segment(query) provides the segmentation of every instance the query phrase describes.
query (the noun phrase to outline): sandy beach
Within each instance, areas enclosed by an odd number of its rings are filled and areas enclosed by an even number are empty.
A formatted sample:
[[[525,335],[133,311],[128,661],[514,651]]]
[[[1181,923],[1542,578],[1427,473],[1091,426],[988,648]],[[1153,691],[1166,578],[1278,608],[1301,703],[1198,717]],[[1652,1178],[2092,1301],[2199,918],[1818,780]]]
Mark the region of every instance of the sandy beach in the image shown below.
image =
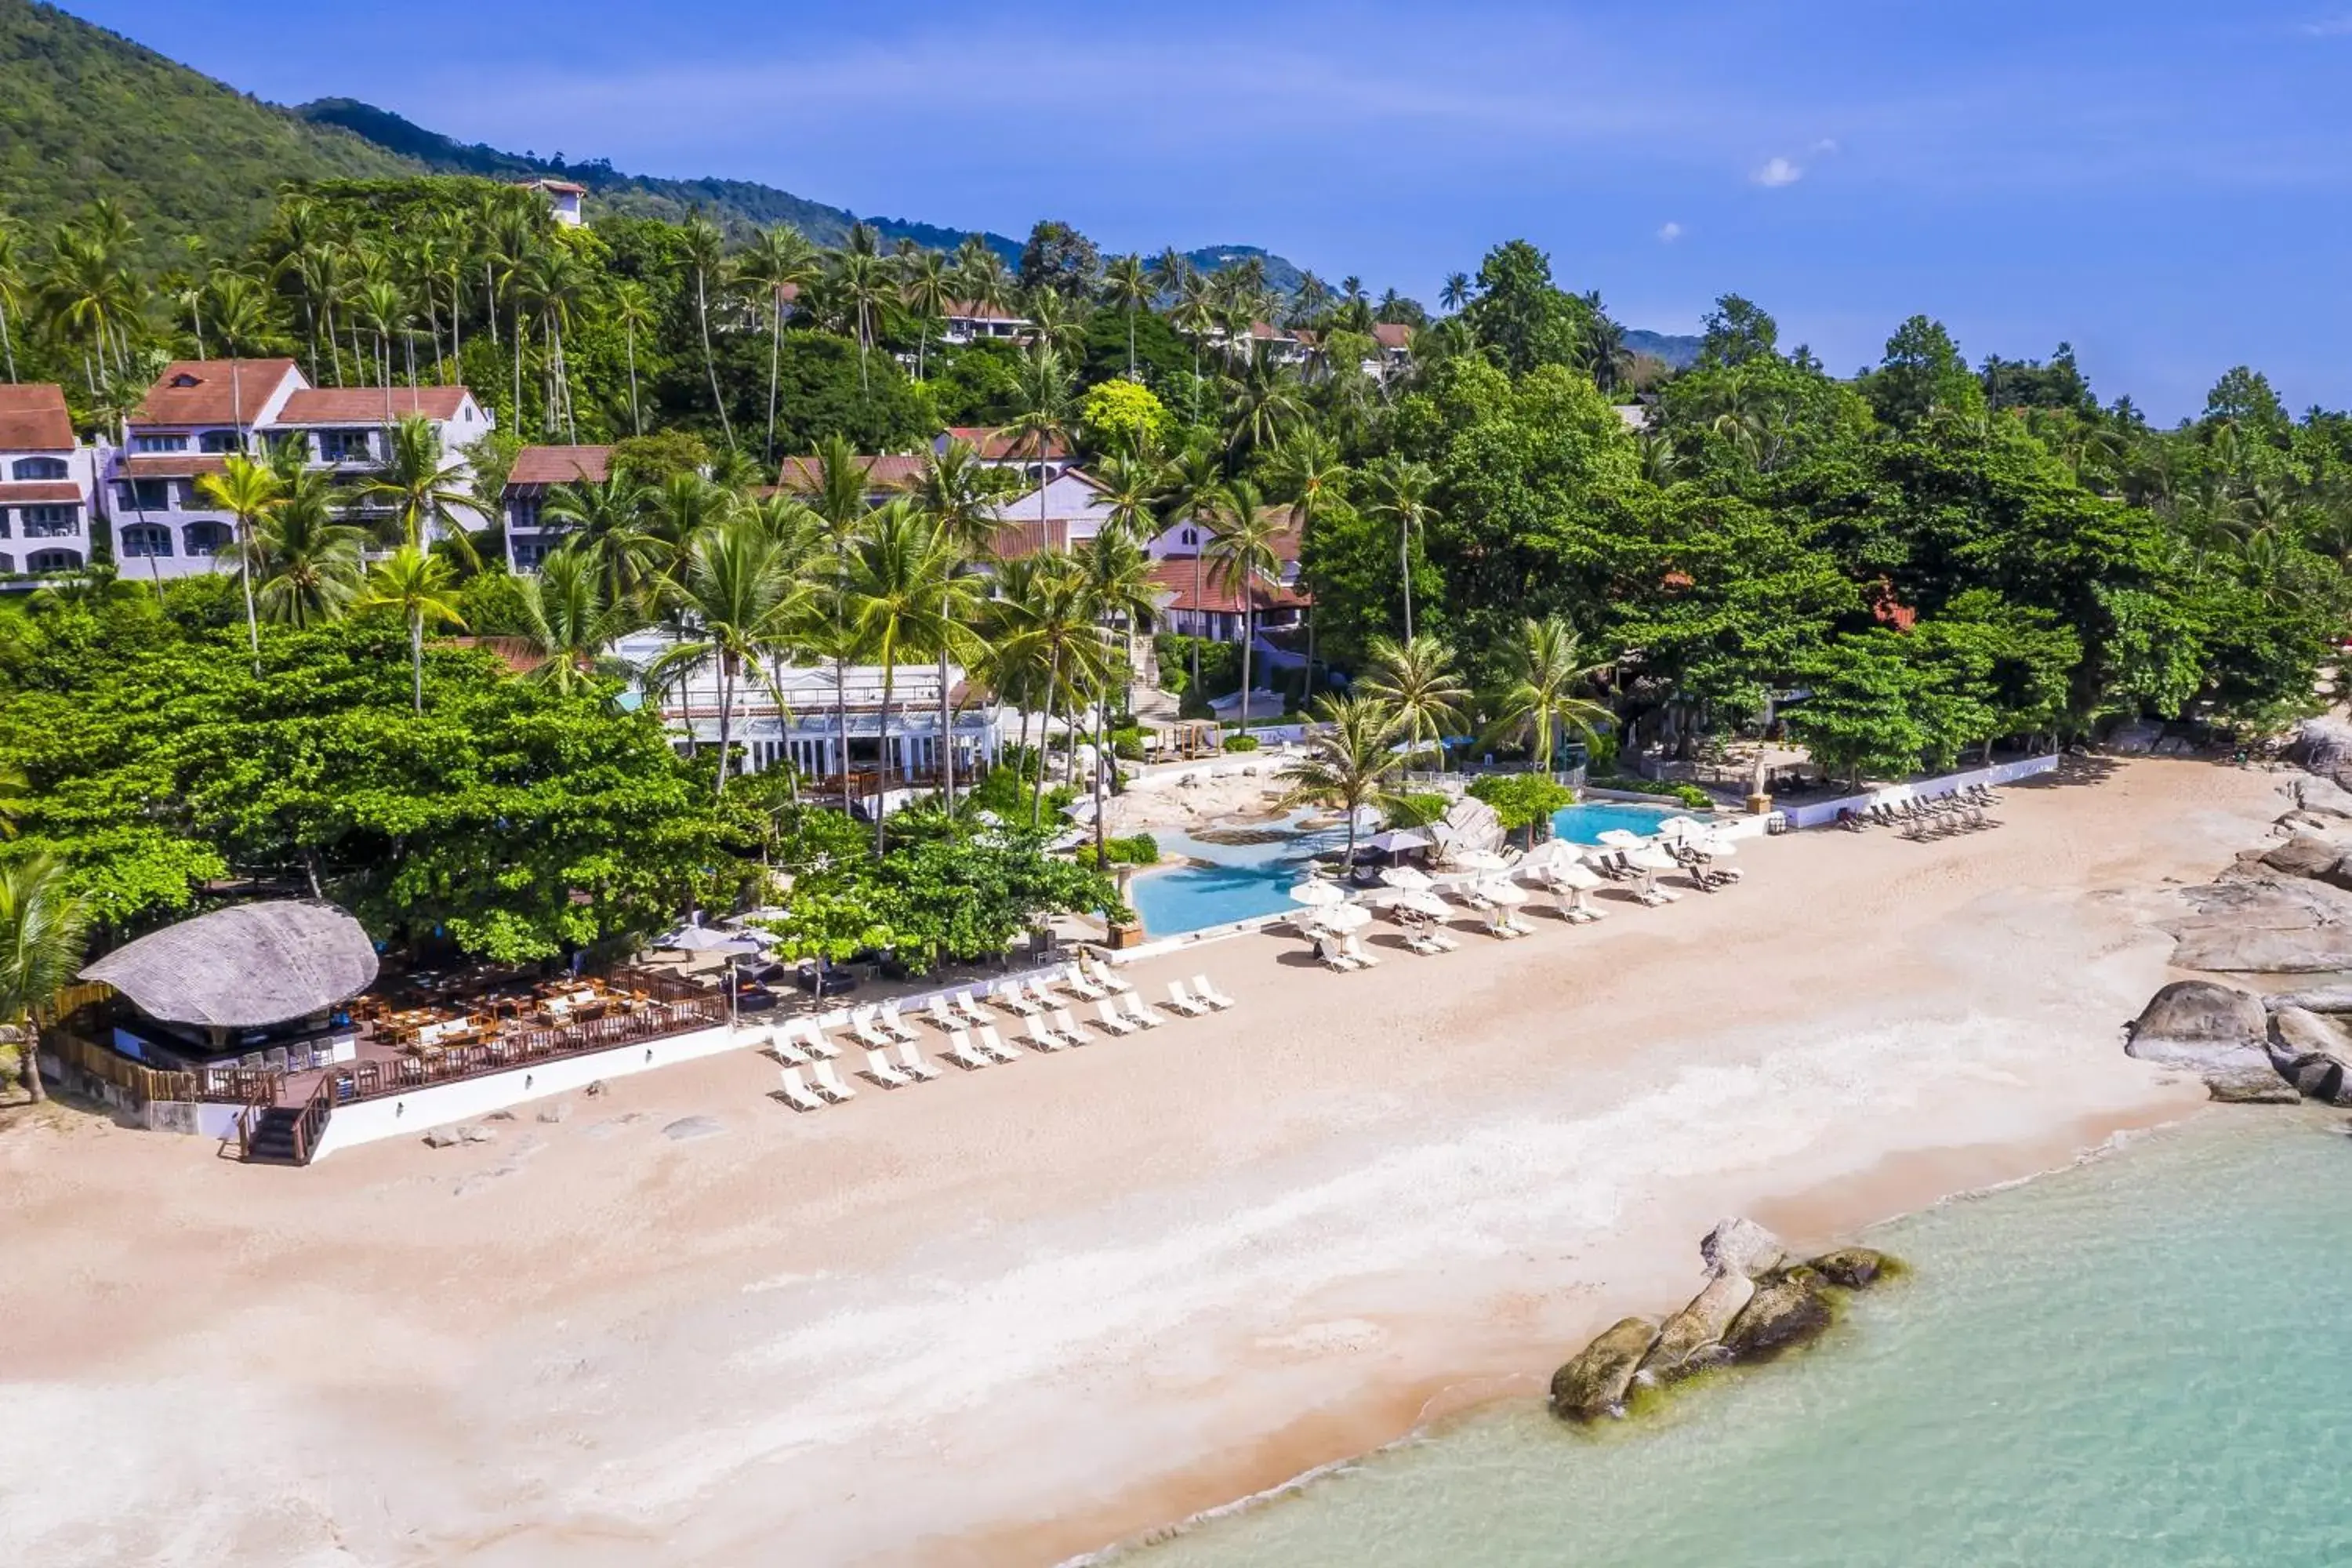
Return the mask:
[[[244,1167],[197,1140],[130,1131],[68,1110],[17,1118],[0,1137],[0,1316],[9,1347],[0,1400],[0,1560],[28,1564],[1043,1564],[1108,1546],[1402,1436],[1419,1421],[1489,1398],[1533,1394],[1582,1336],[1625,1311],[1672,1308],[1700,1281],[1696,1239],[1720,1215],[1748,1212],[1809,1245],[1962,1191],[2032,1173],[2203,1102],[2200,1083],[2124,1057],[2117,1028],[2167,976],[2168,883],[2209,879],[2281,811],[2280,776],[2183,761],[2137,761],[2007,793],[2001,829],[1925,844],[1832,831],[1742,845],[1743,886],[1652,911],[1609,895],[1603,923],[1575,929],[1537,913],[1538,937],[1418,959],[1377,929],[1378,971],[1329,975],[1292,938],[1243,937],[1133,972],[1148,994],[1202,968],[1242,1002],[1234,1013],[798,1116],[768,1097],[774,1068],[749,1051],[615,1084],[548,1124],[525,1107],[489,1143],[434,1152],[411,1140],[354,1149],[309,1170]],[[687,1116],[716,1118],[711,1135],[667,1135]]]

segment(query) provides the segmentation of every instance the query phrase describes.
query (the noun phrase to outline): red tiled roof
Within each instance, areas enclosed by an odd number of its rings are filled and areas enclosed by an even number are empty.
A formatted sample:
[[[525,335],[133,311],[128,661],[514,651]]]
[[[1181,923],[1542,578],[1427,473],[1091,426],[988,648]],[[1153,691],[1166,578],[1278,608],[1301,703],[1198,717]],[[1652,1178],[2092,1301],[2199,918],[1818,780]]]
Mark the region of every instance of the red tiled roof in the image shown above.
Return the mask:
[[[523,183],[528,186],[550,191],[585,195],[586,187],[579,184],[566,181],[541,178]]]
[[[973,447],[981,459],[991,461],[1004,461],[1033,457],[1028,443],[1011,433],[1007,427],[950,427],[943,434],[950,439],[962,441]],[[1068,447],[1058,438],[1047,442],[1047,460],[1059,460],[1071,455]]]
[[[861,456],[857,459],[865,472],[867,490],[904,489],[911,487],[923,474],[926,459],[919,455],[884,454],[876,456]],[[813,493],[821,489],[821,468],[813,456],[788,458],[781,468],[779,488],[801,493]]]
[[[469,393],[465,386],[313,388],[292,393],[276,423],[290,425],[378,424],[415,414],[441,421],[455,419]]]
[[[507,481],[507,488],[546,486],[577,481],[602,482],[608,477],[612,446],[536,445],[520,447],[511,464]]]
[[[1413,330],[1405,323],[1376,322],[1372,328],[1372,337],[1384,349],[1394,350],[1410,349]]]
[[[0,451],[70,451],[77,443],[61,387],[55,384],[29,384],[18,385],[0,385]]]
[[[999,560],[1011,560],[1035,553],[1043,550],[1061,550],[1069,547],[1067,522],[1062,520],[1050,520],[1042,523],[1034,520],[1025,522],[1000,524],[992,536],[990,548]]]
[[[1016,322],[1027,323],[1028,318],[998,308],[968,301],[947,301],[942,311],[943,318]]]
[[[1239,594],[1219,578],[1213,564],[1202,562],[1199,569],[1199,591],[1194,592],[1195,564],[1192,556],[1165,558],[1155,564],[1150,574],[1160,588],[1175,595],[1166,607],[1174,610],[1239,614],[1243,608]],[[1291,587],[1258,579],[1253,584],[1252,598],[1257,609],[1301,607],[1310,604],[1310,598]]]
[[[289,357],[237,361],[173,362],[148,391],[140,409],[130,419],[132,425],[228,425],[253,421],[288,375],[296,373],[296,362]],[[232,408],[232,391],[238,405]]]
[[[25,481],[0,483],[0,504],[80,503],[83,498],[79,486],[65,481]]]
[[[204,474],[218,474],[226,471],[226,455],[152,454],[125,457],[121,461],[121,470],[126,477],[140,479],[173,478],[186,479]]]

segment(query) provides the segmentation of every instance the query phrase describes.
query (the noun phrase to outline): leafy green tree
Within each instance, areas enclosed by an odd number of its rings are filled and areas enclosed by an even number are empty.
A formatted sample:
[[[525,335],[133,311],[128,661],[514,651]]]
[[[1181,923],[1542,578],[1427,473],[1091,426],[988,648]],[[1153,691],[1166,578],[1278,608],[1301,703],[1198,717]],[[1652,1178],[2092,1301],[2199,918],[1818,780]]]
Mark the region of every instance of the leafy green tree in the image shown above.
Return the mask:
[[[1489,252],[1480,267],[1475,297],[1460,316],[1477,342],[1494,353],[1504,368],[1516,376],[1545,365],[1572,366],[1581,363],[1590,310],[1581,300],[1554,286],[1549,257],[1526,240],[1512,240]]]
[[[20,1074],[33,1101],[45,1098],[38,1063],[38,1016],[70,982],[84,958],[89,919],[87,906],[71,889],[67,867],[52,857],[38,854],[0,864],[0,1021],[21,1030]]]
[[[1711,311],[1703,319],[1699,364],[1712,368],[1734,367],[1777,355],[1778,326],[1772,316],[1738,293],[1718,296]]]
[[[1496,696],[1490,738],[1528,743],[1537,768],[1547,774],[1555,771],[1556,745],[1570,734],[1582,735],[1589,744],[1611,718],[1606,707],[1581,696],[1605,665],[1586,660],[1579,634],[1563,618],[1526,619],[1519,637],[1508,648],[1510,680]]]
[[[456,579],[441,558],[405,543],[372,570],[354,604],[357,609],[384,608],[396,610],[408,626],[413,678],[413,700],[418,713],[424,711],[424,632],[426,625],[465,626],[455,602]]]
[[[1809,658],[1801,672],[1811,696],[1787,712],[1789,724],[1824,771],[1842,774],[1857,791],[1867,775],[1900,780],[1914,773],[1936,739],[1916,717],[1919,681],[1902,638],[1892,631],[1877,629],[1842,637]]]
[[[1095,291],[1102,270],[1099,248],[1071,225],[1056,220],[1042,220],[1034,226],[1019,262],[1019,284],[1024,289],[1052,289],[1066,299],[1078,299]]]
[[[1524,833],[1530,847],[1537,839],[1537,826],[1548,825],[1558,811],[1576,801],[1575,792],[1543,773],[1485,774],[1470,783],[1468,794],[1495,809],[1498,824],[1507,832]]]
[[[1079,401],[1078,422],[1088,447],[1100,452],[1133,455],[1158,450],[1173,426],[1174,418],[1148,386],[1124,379],[1101,382],[1088,389]]]
[[[1924,316],[1913,316],[1888,340],[1881,366],[1867,377],[1864,387],[1882,421],[1899,429],[1921,425],[1934,411],[1944,410],[1961,417],[1982,416],[1986,407],[1983,384],[1969,368],[1944,326]]]

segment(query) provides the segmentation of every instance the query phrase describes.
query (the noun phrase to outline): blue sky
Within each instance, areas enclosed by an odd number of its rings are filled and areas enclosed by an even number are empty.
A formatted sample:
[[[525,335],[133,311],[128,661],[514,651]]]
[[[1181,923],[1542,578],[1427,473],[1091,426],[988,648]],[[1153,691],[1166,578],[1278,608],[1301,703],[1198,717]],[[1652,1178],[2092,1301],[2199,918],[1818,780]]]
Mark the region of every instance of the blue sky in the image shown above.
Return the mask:
[[[2042,355],[2069,338],[2103,395],[2128,392],[2159,418],[2194,412],[2217,374],[2239,362],[2266,369],[2291,406],[2352,404],[2352,327],[2344,288],[2352,210],[2352,1],[2014,0],[1598,4],[1305,5],[1199,0],[1188,6],[813,5],[783,0],[587,0],[510,8],[462,0],[243,0],[234,17],[180,0],[67,0],[68,8],[274,101],[352,95],[455,136],[656,174],[754,178],[860,211],[1018,234],[1040,216],[1071,220],[1112,249],[1256,242],[1334,279],[1349,272],[1433,300],[1443,276],[1519,235],[1548,248],[1563,284],[1596,288],[1628,325],[1688,331],[1720,291],[1748,294],[1840,372],[1875,359],[1893,325],[1914,310],[1943,318],[1969,354]]]

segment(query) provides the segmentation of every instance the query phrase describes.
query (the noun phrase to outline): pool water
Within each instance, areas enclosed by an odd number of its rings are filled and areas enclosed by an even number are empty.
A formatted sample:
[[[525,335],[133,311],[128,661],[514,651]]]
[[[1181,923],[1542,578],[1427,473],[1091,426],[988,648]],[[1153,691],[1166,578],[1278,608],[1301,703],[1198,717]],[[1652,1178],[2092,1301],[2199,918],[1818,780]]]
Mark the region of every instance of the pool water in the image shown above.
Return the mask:
[[[1612,802],[1598,802],[1567,806],[1553,815],[1552,828],[1554,837],[1572,844],[1590,845],[1601,843],[1600,834],[1620,828],[1645,837],[1656,831],[1659,824],[1673,816],[1685,815],[1678,808],[1649,806]]]
[[[1293,908],[1286,890],[1301,879],[1318,854],[1345,847],[1345,825],[1303,832],[1300,824],[1318,814],[1302,812],[1254,826],[1285,833],[1281,839],[1265,844],[1239,845],[1205,842],[1176,830],[1155,830],[1154,836],[1163,854],[1214,862],[1147,873],[1134,879],[1129,896],[1150,935],[1171,935],[1285,911]]]

